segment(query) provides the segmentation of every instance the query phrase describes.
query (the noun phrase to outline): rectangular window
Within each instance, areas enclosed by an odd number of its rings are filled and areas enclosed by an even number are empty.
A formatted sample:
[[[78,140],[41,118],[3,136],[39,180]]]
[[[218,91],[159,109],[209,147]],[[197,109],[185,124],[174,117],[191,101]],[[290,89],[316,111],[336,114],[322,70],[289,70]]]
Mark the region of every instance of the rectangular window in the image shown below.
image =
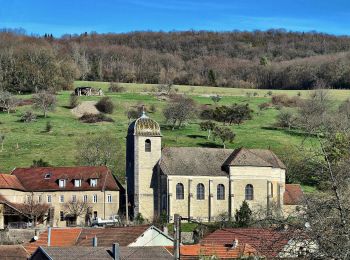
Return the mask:
[[[47,203],[51,203],[52,201],[52,196],[51,195],[47,195]]]
[[[91,179],[90,182],[90,186],[92,187],[96,187],[97,185],[97,179]]]
[[[26,196],[26,201],[27,203],[31,203],[31,196],[29,195]]]
[[[64,212],[62,211],[60,211],[60,221],[64,221]]]
[[[38,203],[42,203],[42,196],[40,195],[38,195]]]
[[[87,195],[83,195],[83,202],[87,203],[88,201],[88,196]]]
[[[66,180],[64,179],[60,179],[59,182],[59,186],[60,188],[64,188],[66,185]]]
[[[93,214],[93,219],[95,219],[96,220],[98,216],[97,211],[94,211]]]
[[[78,179],[74,180],[74,186],[77,187],[81,187],[81,179]]]
[[[113,195],[109,194],[107,196],[107,203],[112,203],[112,196]]]
[[[95,193],[93,196],[93,203],[97,203],[97,195]]]
[[[75,203],[76,201],[76,195],[72,195],[72,202]]]
[[[59,201],[60,203],[64,203],[64,195],[60,195],[59,197]]]

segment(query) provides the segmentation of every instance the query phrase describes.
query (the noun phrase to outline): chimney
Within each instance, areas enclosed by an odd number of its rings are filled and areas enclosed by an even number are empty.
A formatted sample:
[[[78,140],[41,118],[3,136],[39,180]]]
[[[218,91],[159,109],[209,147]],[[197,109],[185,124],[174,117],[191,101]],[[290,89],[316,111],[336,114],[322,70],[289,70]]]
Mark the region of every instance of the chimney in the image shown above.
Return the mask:
[[[51,244],[51,227],[48,227],[48,235],[47,242],[47,246],[50,246]]]
[[[120,250],[119,245],[118,243],[114,243],[112,247],[113,260],[120,260]]]
[[[236,240],[234,240],[232,245],[232,249],[234,249],[238,247],[239,242],[237,238],[234,239]]]
[[[97,247],[97,238],[98,237],[94,236],[92,241],[92,245],[93,247]]]

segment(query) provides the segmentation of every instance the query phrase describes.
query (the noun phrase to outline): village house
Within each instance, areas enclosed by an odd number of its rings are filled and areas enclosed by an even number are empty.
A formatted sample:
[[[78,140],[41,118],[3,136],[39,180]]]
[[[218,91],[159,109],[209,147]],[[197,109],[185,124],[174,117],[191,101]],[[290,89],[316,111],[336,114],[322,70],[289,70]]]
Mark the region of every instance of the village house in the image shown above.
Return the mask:
[[[140,225],[138,226],[117,227],[103,228],[83,228],[79,227],[69,228],[51,228],[50,232],[47,230],[41,233],[36,241],[32,241],[24,244],[24,248],[31,254],[35,252],[38,247],[48,246],[57,247],[71,247],[75,246],[84,247],[90,247],[94,245],[100,247],[108,247],[117,242],[120,246],[137,247],[171,246],[173,245],[173,238],[166,234],[156,227],[152,225]]]
[[[286,184],[285,175],[286,168],[282,161],[270,150],[262,149],[225,149],[178,147],[162,147],[162,135],[158,123],[144,114],[129,125],[127,137],[127,145],[126,164],[128,183],[128,196],[133,208],[134,218],[140,214],[150,221],[164,213],[168,216],[170,222],[174,214],[202,221],[212,221],[222,218],[222,216],[231,217],[245,200],[253,210],[276,208],[283,214],[293,214],[302,200],[302,191],[300,185],[292,185]]]
[[[90,166],[84,166],[82,167],[48,167],[26,168],[16,168],[9,174],[0,174],[0,229],[12,224],[28,221],[28,216],[32,210],[37,210],[41,207],[47,207],[47,214],[40,219],[36,222],[55,227],[63,227],[73,225],[87,225],[94,219],[100,217],[105,219],[118,214],[120,209],[120,193],[122,187],[107,167],[101,166],[96,167]],[[81,214],[76,214],[79,208],[83,208]]]
[[[205,245],[217,246],[221,247],[226,246],[235,242],[236,245],[241,245],[248,244],[256,250],[256,255],[269,259],[274,258],[287,258],[306,257],[310,254],[317,252],[318,248],[316,243],[309,238],[306,233],[298,229],[283,229],[261,228],[227,228],[223,229],[219,229],[210,234],[200,241],[200,244]]]

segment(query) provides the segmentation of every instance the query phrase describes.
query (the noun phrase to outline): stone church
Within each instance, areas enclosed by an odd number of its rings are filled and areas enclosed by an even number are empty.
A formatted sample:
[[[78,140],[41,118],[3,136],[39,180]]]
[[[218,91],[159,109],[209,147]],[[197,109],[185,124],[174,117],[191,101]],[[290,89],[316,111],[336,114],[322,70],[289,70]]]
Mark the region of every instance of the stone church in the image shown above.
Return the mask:
[[[151,221],[165,211],[171,222],[173,214],[179,214],[183,217],[187,217],[203,221],[214,221],[223,215],[233,216],[244,200],[248,202],[252,210],[270,207],[275,204],[284,214],[288,214],[296,208],[302,197],[302,191],[300,185],[285,184],[285,174],[286,168],[282,161],[270,150],[256,149],[224,149],[181,147],[168,147],[162,148],[162,134],[158,123],[144,114],[129,125],[127,137],[126,164],[128,183],[128,194],[134,217],[141,213],[144,218]]]

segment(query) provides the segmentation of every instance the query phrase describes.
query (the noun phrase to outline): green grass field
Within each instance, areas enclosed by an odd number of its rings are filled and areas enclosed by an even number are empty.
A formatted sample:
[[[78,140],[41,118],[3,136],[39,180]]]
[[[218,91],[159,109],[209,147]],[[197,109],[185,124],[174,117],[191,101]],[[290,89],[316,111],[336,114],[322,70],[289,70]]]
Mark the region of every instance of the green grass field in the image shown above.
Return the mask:
[[[125,151],[125,141],[126,131],[129,123],[124,111],[132,105],[143,104],[147,106],[154,104],[157,109],[155,113],[148,115],[161,123],[164,146],[187,146],[218,147],[221,143],[206,139],[206,132],[200,131],[198,121],[191,122],[182,129],[172,131],[166,129],[161,109],[166,105],[166,101],[160,101],[150,92],[155,86],[143,84],[123,84],[127,91],[123,93],[105,93],[111,97],[117,106],[116,111],[110,116],[116,121],[112,123],[106,123],[88,124],[82,123],[71,113],[70,109],[66,108],[69,102],[70,91],[63,91],[58,94],[58,106],[54,112],[49,112],[49,118],[38,117],[37,122],[29,123],[18,122],[23,112],[31,108],[27,106],[20,107],[15,114],[0,113],[0,134],[5,134],[4,149],[0,153],[0,172],[8,172],[17,167],[27,167],[31,165],[33,160],[43,159],[56,166],[66,166],[80,164],[75,160],[76,146],[76,140],[82,136],[112,134],[118,139],[121,150]],[[252,120],[246,122],[239,126],[232,126],[232,130],[236,133],[236,138],[233,143],[228,145],[229,149],[243,146],[249,148],[270,148],[280,155],[294,145],[300,145],[304,137],[284,130],[272,130],[268,128],[274,123],[278,112],[274,107],[259,114],[258,105],[271,99],[266,94],[268,90],[253,90],[222,88],[181,86],[175,86],[182,92],[192,96],[200,104],[213,104],[209,95],[218,94],[225,95],[218,105],[237,103],[249,103],[255,112]],[[330,95],[338,102],[350,96],[350,90],[333,90]],[[108,83],[89,82],[76,82],[76,86],[86,85],[103,88],[105,91],[108,87]],[[273,91],[274,94],[283,93],[290,95],[296,95],[299,91]],[[44,130],[48,120],[53,126],[52,131],[47,134]],[[80,101],[91,100],[97,100],[101,97],[81,97]],[[248,98],[245,92],[257,92],[258,96]],[[307,91],[300,91],[302,97],[307,97]],[[26,98],[31,96],[20,96]],[[35,112],[40,115],[40,111]],[[121,164],[126,163],[121,160]]]

